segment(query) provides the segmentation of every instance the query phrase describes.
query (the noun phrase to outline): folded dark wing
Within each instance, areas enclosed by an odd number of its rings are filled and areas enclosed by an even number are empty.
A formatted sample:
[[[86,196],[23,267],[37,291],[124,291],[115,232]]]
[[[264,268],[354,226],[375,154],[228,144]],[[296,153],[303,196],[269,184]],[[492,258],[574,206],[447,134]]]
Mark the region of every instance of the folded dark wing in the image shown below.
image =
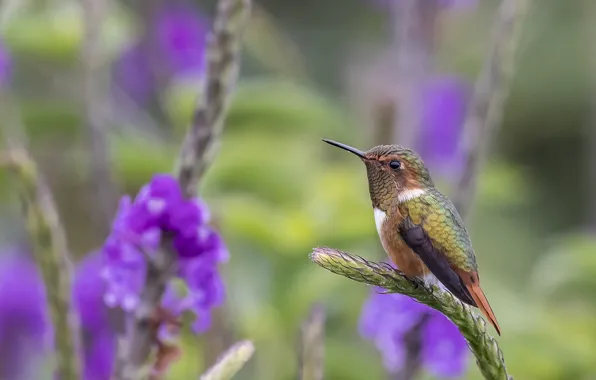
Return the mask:
[[[417,254],[428,268],[449,291],[462,301],[472,306],[477,306],[471,295],[461,279],[458,275],[451,267],[446,257],[438,250],[434,247],[430,238],[424,230],[422,226],[414,224],[407,217],[406,220],[400,227],[399,233],[408,246]]]

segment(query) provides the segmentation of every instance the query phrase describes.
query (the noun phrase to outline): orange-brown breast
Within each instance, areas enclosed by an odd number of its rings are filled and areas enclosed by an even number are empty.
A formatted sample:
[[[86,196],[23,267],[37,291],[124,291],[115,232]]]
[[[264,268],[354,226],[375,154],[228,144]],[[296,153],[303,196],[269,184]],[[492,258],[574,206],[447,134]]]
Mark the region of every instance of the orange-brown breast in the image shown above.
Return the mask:
[[[409,277],[421,277],[431,273],[415,252],[410,249],[399,234],[397,226],[402,222],[402,217],[398,210],[392,210],[392,212],[387,213],[379,234],[382,245],[391,260],[403,273]]]

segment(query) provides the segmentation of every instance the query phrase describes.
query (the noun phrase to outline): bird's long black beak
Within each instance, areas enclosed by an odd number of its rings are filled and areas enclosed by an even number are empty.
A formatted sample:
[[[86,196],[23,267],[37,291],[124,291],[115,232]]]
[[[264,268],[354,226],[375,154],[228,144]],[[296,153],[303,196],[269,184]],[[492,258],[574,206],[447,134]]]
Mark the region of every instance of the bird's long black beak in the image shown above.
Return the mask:
[[[365,153],[357,149],[341,143],[331,140],[325,139],[321,140],[329,144],[340,148],[350,152],[354,154],[363,159],[366,159]]]

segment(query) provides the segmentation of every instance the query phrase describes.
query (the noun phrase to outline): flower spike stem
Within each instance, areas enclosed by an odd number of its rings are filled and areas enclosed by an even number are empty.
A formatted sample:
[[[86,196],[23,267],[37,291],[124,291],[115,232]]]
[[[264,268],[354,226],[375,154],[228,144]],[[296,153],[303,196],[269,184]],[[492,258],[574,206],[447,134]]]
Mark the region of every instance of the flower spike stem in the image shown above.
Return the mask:
[[[191,127],[189,128],[181,149],[178,165],[177,172],[184,194],[188,197],[195,196],[200,179],[211,162],[213,157],[218,139],[223,129],[225,113],[230,102],[239,70],[241,33],[246,25],[251,5],[251,0],[219,0],[212,33],[208,36],[207,49],[207,60],[206,83],[194,113]]]
[[[313,262],[330,271],[356,281],[384,288],[390,292],[403,294],[411,297],[441,312],[451,320],[458,328],[467,341],[471,350],[475,356],[478,367],[485,378],[491,380],[510,380],[514,379],[507,372],[503,355],[495,339],[488,334],[485,320],[473,313],[468,305],[463,304],[450,293],[439,291],[437,287],[428,288],[421,282],[415,282],[407,278],[400,272],[387,264],[370,262],[358,256],[353,255],[331,248],[322,247],[314,249],[310,257]]]
[[[299,353],[299,380],[323,380],[324,376],[324,347],[325,325],[326,314],[323,306],[318,304],[312,307],[309,317],[302,323],[301,330]]]
[[[200,377],[200,380],[227,380],[232,379],[235,374],[239,371],[252,356],[255,350],[253,343],[249,341],[242,341],[235,344],[224,353],[216,364]]]
[[[500,127],[504,111],[505,102],[509,92],[514,70],[514,60],[520,38],[522,26],[531,0],[502,0],[492,32],[492,40],[486,60],[481,73],[476,82],[474,94],[463,129],[463,134],[460,143],[461,154],[465,159],[465,165],[459,177],[455,182],[457,190],[454,194],[454,204],[461,215],[465,217],[469,212],[476,189],[476,178],[483,163],[491,141]]]
[[[155,342],[155,337],[151,327],[151,322],[163,295],[168,281],[173,275],[173,260],[175,256],[164,251],[160,250],[156,254],[154,259],[147,261],[146,285],[140,296],[140,303],[134,313],[134,318],[131,324],[126,327],[127,333],[125,339],[119,339],[118,346],[118,355],[115,370],[117,374],[117,379],[128,380],[144,379],[148,377],[154,364],[147,362]]]
[[[33,247],[34,258],[41,273],[46,291],[54,334],[54,347],[56,364],[55,377],[64,380],[78,380],[81,368],[78,356],[79,324],[78,317],[71,302],[71,289],[72,267],[68,255],[65,233],[62,226],[50,191],[38,171],[35,163],[24,148],[19,146],[9,147],[7,154],[2,160],[2,164],[11,170],[15,175],[27,227]]]
[[[95,203],[89,205],[89,210],[97,231],[104,233],[108,230],[112,213],[117,203],[116,196],[116,188],[111,174],[109,153],[107,142],[107,123],[103,110],[107,109],[106,105],[105,84],[109,82],[104,67],[103,41],[101,37],[102,25],[104,26],[109,3],[105,0],[83,0],[82,6],[85,30],[82,57],[83,81],[83,89],[85,109],[85,118],[88,135],[90,156],[89,165],[90,181],[92,185],[90,190],[94,195]]]
[[[213,30],[208,37],[207,56],[207,68],[203,90],[193,117],[192,124],[188,131],[181,148],[177,171],[177,176],[185,197],[192,197],[196,195],[198,184],[202,175],[210,163],[214,147],[223,128],[224,117],[236,80],[240,62],[240,45],[241,35],[247,20],[250,8],[251,0],[218,0]],[[151,367],[149,360],[153,337],[149,328],[151,317],[159,304],[164,293],[166,283],[173,277],[177,255],[172,246],[170,239],[164,238],[161,248],[156,254],[154,259],[149,261],[145,286],[141,293],[139,306],[135,312],[134,318],[127,328],[127,336],[119,343],[118,362],[115,369],[115,380],[135,380],[146,379]]]

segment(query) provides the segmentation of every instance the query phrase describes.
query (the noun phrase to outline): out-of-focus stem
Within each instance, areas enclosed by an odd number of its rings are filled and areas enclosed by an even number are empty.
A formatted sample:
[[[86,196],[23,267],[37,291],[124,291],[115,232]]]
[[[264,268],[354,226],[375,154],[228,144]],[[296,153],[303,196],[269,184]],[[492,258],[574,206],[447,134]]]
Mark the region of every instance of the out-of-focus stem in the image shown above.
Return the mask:
[[[416,141],[418,132],[420,128],[421,112],[420,91],[421,85],[433,68],[432,61],[435,25],[438,8],[437,0],[402,0],[391,2],[391,14],[393,30],[393,43],[392,48],[397,56],[397,76],[396,87],[398,100],[395,110],[394,141],[384,143],[398,143],[405,146],[412,146]]]
[[[422,315],[415,325],[410,328],[404,335],[405,357],[403,368],[397,373],[390,378],[394,380],[409,380],[416,379],[422,367],[422,360],[421,356],[422,352],[422,331],[430,315],[427,313]]]
[[[381,101],[375,105],[374,114],[375,121],[374,125],[375,129],[374,141],[375,145],[383,145],[391,143],[395,140],[393,136],[396,123],[395,124],[396,109],[397,105],[391,101]]]
[[[586,200],[588,204],[586,216],[586,223],[591,233],[596,234],[596,200],[593,195],[596,191],[596,48],[590,44],[590,48],[591,80],[591,109],[590,117],[586,126],[585,131],[586,137],[584,147],[584,165],[586,184],[588,191],[588,195]],[[596,4],[593,2],[585,2],[585,17],[584,21],[588,26],[587,31],[591,41],[596,37],[596,28],[593,21],[596,14]]]
[[[78,352],[80,334],[78,317],[71,300],[72,265],[69,259],[65,235],[50,191],[39,172],[35,163],[24,148],[12,141],[2,161],[15,175],[27,228],[32,243],[34,256],[44,281],[54,334],[54,349],[56,361],[55,377],[62,380],[80,380],[81,366],[79,361]]]
[[[596,232],[596,199],[594,199],[593,195],[596,191],[596,82],[595,80],[592,100],[591,119],[588,125],[586,133],[587,137],[585,147],[586,176],[588,183],[589,194],[588,201],[587,222],[592,232]]]
[[[154,259],[148,261],[146,279],[146,284],[141,294],[139,305],[136,309],[132,320],[126,327],[126,336],[119,338],[118,356],[115,369],[116,379],[131,380],[146,379],[154,366],[148,361],[155,344],[156,337],[152,325],[152,321],[165,290],[167,283],[174,274],[175,255],[171,254],[172,248],[168,246],[167,251],[161,250],[156,253]]]
[[[479,170],[485,159],[491,141],[500,127],[503,118],[505,101],[509,93],[510,84],[514,71],[514,60],[517,47],[519,43],[522,25],[529,6],[529,0],[502,0],[493,29],[492,40],[486,60],[475,86],[475,91],[464,126],[460,149],[465,161],[464,167],[459,178],[455,181],[456,189],[453,199],[455,205],[462,217],[467,216],[472,205],[475,195],[477,178]]]
[[[252,356],[255,350],[253,343],[249,341],[242,341],[234,345],[223,354],[216,364],[200,377],[200,380],[229,380],[239,371]]]
[[[104,88],[106,81],[107,72],[103,69],[103,56],[101,36],[101,29],[107,9],[107,0],[83,0],[82,5],[85,28],[82,59],[83,63],[84,96],[85,110],[85,119],[87,126],[90,150],[90,191],[94,195],[93,212],[90,213],[95,220],[95,228],[100,232],[107,232],[116,202],[116,192],[111,175],[109,154],[107,144],[106,119],[103,115],[106,100]]]
[[[186,196],[194,196],[202,175],[212,160],[217,141],[223,129],[223,119],[228,105],[231,99],[239,69],[241,32],[246,23],[250,8],[251,0],[219,0],[217,14],[214,24],[214,32],[208,37],[207,52],[207,72],[205,89],[200,98],[190,127],[183,143],[178,164],[177,172],[181,186]]]
[[[322,305],[315,305],[312,309],[308,318],[304,322],[301,328],[299,355],[299,369],[298,380],[322,380],[324,377],[324,348],[325,326],[325,311]]]

